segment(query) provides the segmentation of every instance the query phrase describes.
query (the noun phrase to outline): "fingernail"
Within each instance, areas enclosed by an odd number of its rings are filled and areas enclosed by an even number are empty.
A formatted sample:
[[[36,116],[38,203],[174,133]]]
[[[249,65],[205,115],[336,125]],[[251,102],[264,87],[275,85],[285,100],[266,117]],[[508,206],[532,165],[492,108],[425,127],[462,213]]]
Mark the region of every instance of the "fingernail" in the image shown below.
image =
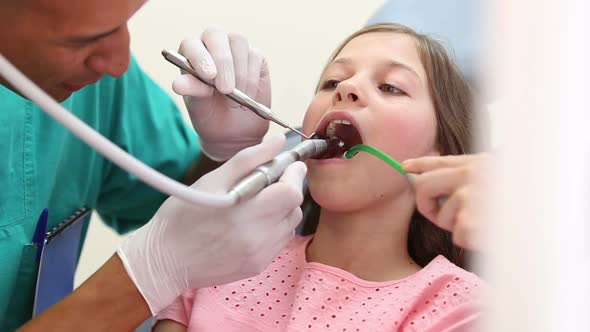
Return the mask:
[[[409,166],[413,161],[415,159],[408,159],[402,162],[402,166],[405,167]]]
[[[413,174],[407,174],[406,177],[410,183],[410,184],[415,185],[416,181],[416,176]]]

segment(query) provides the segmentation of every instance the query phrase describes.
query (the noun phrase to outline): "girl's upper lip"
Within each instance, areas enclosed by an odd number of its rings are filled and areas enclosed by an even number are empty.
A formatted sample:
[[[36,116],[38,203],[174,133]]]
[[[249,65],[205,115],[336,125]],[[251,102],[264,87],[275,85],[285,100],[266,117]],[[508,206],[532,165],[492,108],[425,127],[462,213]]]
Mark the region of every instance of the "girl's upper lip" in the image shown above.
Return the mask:
[[[355,128],[358,132],[362,139],[364,138],[362,129],[355,118],[350,112],[338,111],[331,111],[326,113],[315,128],[314,133],[320,133],[324,134],[327,127],[331,120],[345,120],[350,121]]]

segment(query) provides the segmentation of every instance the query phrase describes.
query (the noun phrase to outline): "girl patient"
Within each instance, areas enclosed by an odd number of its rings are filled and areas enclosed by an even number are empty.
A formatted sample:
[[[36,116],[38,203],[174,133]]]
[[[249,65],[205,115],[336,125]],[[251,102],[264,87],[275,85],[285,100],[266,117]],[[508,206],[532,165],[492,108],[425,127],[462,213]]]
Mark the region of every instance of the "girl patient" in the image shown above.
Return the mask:
[[[453,246],[449,234],[435,227],[416,212],[414,193],[407,179],[370,154],[360,153],[352,159],[333,158],[307,161],[309,192],[321,209],[317,221],[306,220],[307,227],[317,222],[316,234],[295,238],[263,273],[253,278],[211,288],[187,290],[171,305],[158,316],[155,331],[461,331],[471,328],[481,312],[478,290],[481,282],[476,276],[462,269],[461,252]],[[400,160],[429,155],[463,154],[469,152],[472,104],[469,87],[443,47],[432,39],[397,24],[382,24],[368,27],[356,32],[337,48],[322,75],[315,95],[306,113],[303,129],[307,134],[337,135],[349,146],[362,143],[373,146]]]

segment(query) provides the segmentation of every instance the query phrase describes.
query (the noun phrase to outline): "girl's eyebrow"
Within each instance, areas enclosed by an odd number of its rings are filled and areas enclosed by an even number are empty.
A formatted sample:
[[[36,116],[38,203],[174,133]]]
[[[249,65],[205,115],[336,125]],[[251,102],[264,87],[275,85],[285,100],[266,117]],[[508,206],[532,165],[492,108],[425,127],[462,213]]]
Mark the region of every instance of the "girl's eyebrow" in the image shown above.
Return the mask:
[[[334,65],[340,65],[347,66],[351,66],[352,62],[350,59],[346,58],[338,58],[329,63],[325,68],[324,72]]]
[[[350,65],[350,64],[352,61],[348,58],[339,58],[334,60],[329,64],[337,64]]]
[[[391,60],[387,65],[388,67],[393,68],[400,68],[411,73],[420,83],[422,81],[420,77],[416,71],[414,69],[407,65],[400,62],[395,61]]]
[[[389,67],[397,68],[398,67],[406,70],[409,71],[414,75],[419,78],[419,76],[415,70],[411,67],[410,66],[400,62],[393,60],[389,60],[387,64],[388,68]],[[352,61],[350,58],[338,58],[330,63],[330,65],[334,64],[351,65]]]

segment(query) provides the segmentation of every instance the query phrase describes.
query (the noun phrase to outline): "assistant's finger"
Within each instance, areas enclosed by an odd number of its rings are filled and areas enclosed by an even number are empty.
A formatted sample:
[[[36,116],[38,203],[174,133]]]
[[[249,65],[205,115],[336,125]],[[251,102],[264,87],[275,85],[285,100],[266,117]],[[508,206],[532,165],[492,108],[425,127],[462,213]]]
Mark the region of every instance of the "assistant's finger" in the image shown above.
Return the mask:
[[[428,156],[412,159],[405,160],[402,164],[403,167],[406,172],[419,174],[437,169],[455,167],[465,165],[475,161],[479,159],[479,155],[451,155],[447,156]]]
[[[440,209],[439,202],[445,202],[440,200],[441,197],[450,196],[457,190],[468,182],[466,175],[467,170],[463,168],[446,168],[435,170],[430,172],[415,176],[415,180],[414,187],[416,195],[416,202],[418,210],[427,218],[432,221],[435,221]]]
[[[465,188],[462,188],[449,197],[440,206],[439,204],[440,209],[434,220],[432,222],[439,227],[448,231],[453,232],[456,221],[456,218],[461,209],[466,207],[465,204],[465,197],[468,193]]]
[[[473,216],[463,211],[457,214],[456,221],[452,235],[452,239],[454,244],[462,248],[473,250],[481,250],[486,249],[481,246],[478,236],[481,234],[478,234],[476,225],[480,221],[473,218]]]

